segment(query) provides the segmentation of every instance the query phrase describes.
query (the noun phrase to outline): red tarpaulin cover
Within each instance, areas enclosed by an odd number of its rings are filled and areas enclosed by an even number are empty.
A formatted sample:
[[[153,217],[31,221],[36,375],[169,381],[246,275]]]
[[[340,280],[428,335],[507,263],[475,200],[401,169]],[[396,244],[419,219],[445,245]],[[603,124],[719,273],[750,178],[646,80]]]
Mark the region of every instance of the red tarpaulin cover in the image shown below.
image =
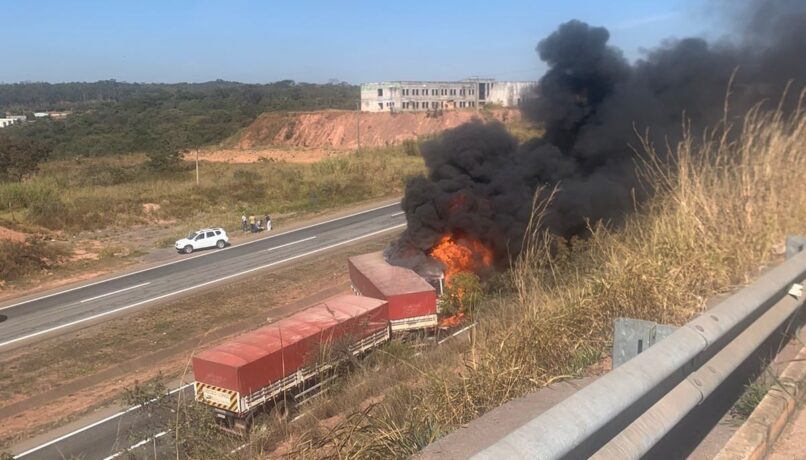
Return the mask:
[[[300,368],[314,363],[324,344],[345,340],[352,343],[367,337],[388,326],[388,307],[386,301],[365,297],[347,295],[334,298],[254,331],[244,334],[198,354],[193,359],[193,368],[196,381],[240,392],[243,397],[291,374]]]
[[[382,252],[376,252],[348,258],[348,269],[353,286],[364,295],[389,301],[389,314],[390,320],[396,320],[436,314],[436,289],[412,270],[388,264],[383,257]]]

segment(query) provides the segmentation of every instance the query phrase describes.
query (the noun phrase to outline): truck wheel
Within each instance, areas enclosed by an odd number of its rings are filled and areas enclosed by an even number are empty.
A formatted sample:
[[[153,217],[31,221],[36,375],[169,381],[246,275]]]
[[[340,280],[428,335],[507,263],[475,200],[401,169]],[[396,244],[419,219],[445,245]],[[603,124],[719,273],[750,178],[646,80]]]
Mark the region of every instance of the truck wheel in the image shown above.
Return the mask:
[[[186,245],[184,248],[184,253],[189,254],[193,252],[193,249],[192,245]]]
[[[218,240],[216,244],[217,248],[222,249],[226,246],[226,244],[224,240]]]

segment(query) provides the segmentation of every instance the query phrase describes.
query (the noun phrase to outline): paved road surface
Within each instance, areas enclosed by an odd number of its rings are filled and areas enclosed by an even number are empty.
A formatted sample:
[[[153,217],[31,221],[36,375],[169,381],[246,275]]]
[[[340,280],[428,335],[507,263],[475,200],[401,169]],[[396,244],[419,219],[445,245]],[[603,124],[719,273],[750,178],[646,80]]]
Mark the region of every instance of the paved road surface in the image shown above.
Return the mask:
[[[163,450],[165,437],[168,433],[163,432],[157,433],[152,432],[155,422],[142,408],[132,407],[48,442],[16,455],[14,459],[38,460],[78,458],[88,460],[94,460],[119,458],[124,459],[132,457],[123,454],[127,451],[137,458],[153,458],[153,449]],[[193,385],[184,385],[169,393],[171,399],[181,394],[182,398],[193,399]]]
[[[177,261],[133,273],[7,305],[0,304],[0,313],[8,318],[0,324],[0,351],[5,351],[41,339],[87,326],[171,298],[264,269],[325,252],[329,249],[354,242],[390,230],[404,227],[405,219],[398,203],[381,207],[219,250],[206,250],[190,256],[181,256]]]

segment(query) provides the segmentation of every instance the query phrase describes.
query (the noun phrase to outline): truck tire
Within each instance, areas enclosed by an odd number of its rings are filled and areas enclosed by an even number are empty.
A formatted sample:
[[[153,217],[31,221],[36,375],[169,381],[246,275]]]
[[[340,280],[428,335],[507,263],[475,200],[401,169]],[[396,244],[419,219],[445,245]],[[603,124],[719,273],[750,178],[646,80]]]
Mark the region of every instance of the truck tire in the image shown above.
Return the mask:
[[[220,249],[222,249],[226,246],[226,242],[223,240],[218,240],[216,244],[216,247]]]
[[[193,252],[193,248],[192,245],[186,245],[184,248],[184,252],[185,254],[189,254]]]

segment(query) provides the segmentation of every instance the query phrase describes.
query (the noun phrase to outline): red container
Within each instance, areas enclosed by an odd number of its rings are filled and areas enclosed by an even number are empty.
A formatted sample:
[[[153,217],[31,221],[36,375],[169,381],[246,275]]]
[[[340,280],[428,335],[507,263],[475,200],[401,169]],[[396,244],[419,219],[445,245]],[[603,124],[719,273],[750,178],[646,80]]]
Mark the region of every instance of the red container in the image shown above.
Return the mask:
[[[389,302],[389,318],[391,321],[437,314],[436,289],[415,272],[409,269],[388,264],[383,257],[382,252],[376,252],[348,258],[348,268],[353,287],[363,295],[385,300]]]
[[[247,395],[295,372],[302,367],[313,364],[322,347],[334,341],[344,340],[354,343],[388,327],[388,302],[374,298],[346,295],[334,298],[271,324],[240,336],[198,354],[193,359],[194,378],[199,382],[238,392],[243,396]]]

